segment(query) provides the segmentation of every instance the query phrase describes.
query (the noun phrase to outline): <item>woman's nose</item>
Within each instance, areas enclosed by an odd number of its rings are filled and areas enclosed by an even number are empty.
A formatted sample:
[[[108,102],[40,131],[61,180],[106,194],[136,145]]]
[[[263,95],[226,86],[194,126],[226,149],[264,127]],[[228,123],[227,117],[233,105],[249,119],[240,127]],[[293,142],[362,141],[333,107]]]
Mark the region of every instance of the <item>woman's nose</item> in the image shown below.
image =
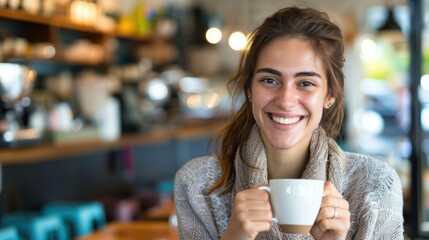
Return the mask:
[[[276,104],[284,108],[289,108],[295,106],[297,102],[297,90],[292,86],[285,86],[280,89],[278,95],[276,99]]]

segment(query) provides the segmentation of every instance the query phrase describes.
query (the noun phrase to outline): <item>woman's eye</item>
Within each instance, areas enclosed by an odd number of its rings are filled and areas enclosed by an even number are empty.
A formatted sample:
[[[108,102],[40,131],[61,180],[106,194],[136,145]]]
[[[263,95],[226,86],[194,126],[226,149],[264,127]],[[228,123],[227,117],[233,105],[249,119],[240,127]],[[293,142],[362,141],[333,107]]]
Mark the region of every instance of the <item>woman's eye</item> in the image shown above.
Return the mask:
[[[311,83],[313,82],[307,81],[303,81],[298,85],[305,87],[315,86],[315,84]]]
[[[275,84],[279,85],[278,84],[277,80],[276,80],[272,78],[265,78],[260,82],[268,84]]]

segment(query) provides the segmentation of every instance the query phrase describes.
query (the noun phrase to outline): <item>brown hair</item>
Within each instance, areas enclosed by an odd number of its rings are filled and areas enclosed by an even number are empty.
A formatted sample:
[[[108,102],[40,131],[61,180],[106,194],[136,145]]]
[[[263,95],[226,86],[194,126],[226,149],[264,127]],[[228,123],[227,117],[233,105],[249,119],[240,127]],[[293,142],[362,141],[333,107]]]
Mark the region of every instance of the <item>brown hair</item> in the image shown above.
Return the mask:
[[[235,75],[228,83],[228,88],[235,102],[244,94],[244,102],[240,108],[217,134],[214,138],[220,151],[218,157],[222,171],[222,175],[209,192],[210,193],[220,188],[223,194],[231,191],[235,179],[234,164],[235,155],[247,140],[255,123],[252,113],[251,104],[247,95],[250,88],[256,62],[262,49],[273,39],[286,36],[301,39],[310,43],[322,61],[328,81],[328,96],[335,98],[335,104],[330,108],[324,111],[320,125],[329,137],[336,138],[340,132],[344,114],[343,99],[344,74],[342,70],[344,63],[344,49],[341,31],[337,25],[332,22],[326,13],[310,8],[287,7],[278,11],[268,18],[256,29],[251,34],[246,49],[242,52],[238,70]],[[245,158],[240,150],[241,159]]]

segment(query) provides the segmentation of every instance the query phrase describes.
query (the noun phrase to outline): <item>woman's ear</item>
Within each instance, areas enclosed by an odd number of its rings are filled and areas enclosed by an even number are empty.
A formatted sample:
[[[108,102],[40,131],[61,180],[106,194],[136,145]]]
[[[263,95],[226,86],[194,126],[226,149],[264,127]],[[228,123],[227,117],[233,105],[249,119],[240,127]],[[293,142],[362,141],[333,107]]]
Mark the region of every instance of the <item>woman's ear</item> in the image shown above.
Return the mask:
[[[248,98],[251,103],[252,101],[252,95],[250,89],[248,89],[247,92],[247,98]]]
[[[334,103],[335,102],[335,98],[330,96],[329,98],[328,96],[324,103],[324,107],[325,109],[329,109]]]

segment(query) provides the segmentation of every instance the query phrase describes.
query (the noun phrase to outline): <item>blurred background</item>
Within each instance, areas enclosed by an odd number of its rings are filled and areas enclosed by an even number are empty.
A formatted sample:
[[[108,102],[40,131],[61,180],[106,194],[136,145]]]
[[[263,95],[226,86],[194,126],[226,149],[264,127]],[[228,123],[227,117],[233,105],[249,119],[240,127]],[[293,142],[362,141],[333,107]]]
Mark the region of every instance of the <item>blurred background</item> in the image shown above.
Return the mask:
[[[60,203],[98,203],[102,208],[105,221],[99,228],[111,223],[156,222],[174,225],[173,181],[176,171],[190,159],[211,153],[210,136],[235,108],[231,106],[226,84],[238,65],[240,53],[246,42],[246,36],[268,16],[281,7],[293,5],[314,7],[328,12],[343,30],[346,49],[346,103],[346,112],[342,135],[337,141],[346,150],[372,155],[394,167],[400,176],[404,192],[404,213],[406,234],[414,239],[429,237],[429,0],[294,1],[220,0],[0,0],[0,211],[1,227],[18,226],[20,236],[31,237],[31,232],[25,227],[37,216],[46,215],[47,206]],[[71,238],[81,236],[75,231],[70,231]]]

